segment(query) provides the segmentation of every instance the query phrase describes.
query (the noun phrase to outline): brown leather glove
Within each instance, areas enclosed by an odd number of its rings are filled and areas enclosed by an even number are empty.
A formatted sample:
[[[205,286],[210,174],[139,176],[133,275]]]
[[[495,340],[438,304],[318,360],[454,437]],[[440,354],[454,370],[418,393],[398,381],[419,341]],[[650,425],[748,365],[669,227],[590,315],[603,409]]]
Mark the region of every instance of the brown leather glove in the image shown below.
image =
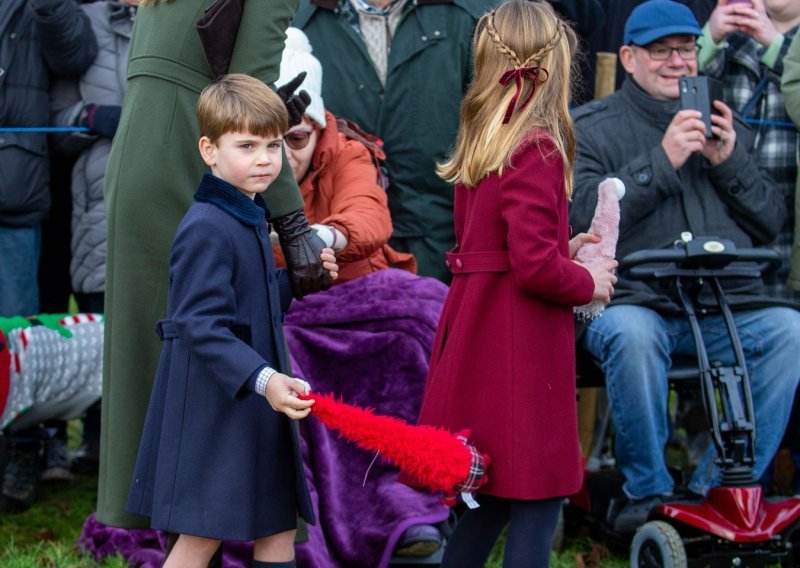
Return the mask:
[[[328,271],[324,269],[320,255],[325,246],[323,242],[309,226],[303,210],[298,210],[281,217],[271,220],[278,237],[286,261],[294,297],[299,300],[309,294],[330,288],[332,284],[332,280]]]
[[[306,109],[312,100],[310,96],[304,89],[295,94],[296,89],[300,86],[306,77],[307,73],[305,71],[300,73],[288,83],[278,88],[276,92],[284,103],[289,116],[289,129],[301,123]]]

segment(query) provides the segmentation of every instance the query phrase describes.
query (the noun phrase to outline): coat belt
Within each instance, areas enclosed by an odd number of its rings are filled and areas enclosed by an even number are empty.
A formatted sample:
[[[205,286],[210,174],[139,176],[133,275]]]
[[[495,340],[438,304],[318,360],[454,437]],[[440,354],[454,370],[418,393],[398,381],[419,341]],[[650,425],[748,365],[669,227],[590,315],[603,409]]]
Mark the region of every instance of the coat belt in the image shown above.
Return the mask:
[[[163,341],[165,340],[178,338],[179,336],[176,324],[172,320],[168,319],[164,319],[159,321],[156,325],[156,332],[159,338]]]
[[[485,252],[463,253],[447,253],[445,262],[450,271],[455,274],[481,272],[506,272],[510,270],[510,265],[509,256],[507,251],[489,251]]]
[[[138,56],[129,60],[127,68],[127,80],[140,76],[147,76],[159,78],[168,82],[178,84],[199,94],[212,80],[207,70],[201,70],[188,66],[182,62],[151,56]]]

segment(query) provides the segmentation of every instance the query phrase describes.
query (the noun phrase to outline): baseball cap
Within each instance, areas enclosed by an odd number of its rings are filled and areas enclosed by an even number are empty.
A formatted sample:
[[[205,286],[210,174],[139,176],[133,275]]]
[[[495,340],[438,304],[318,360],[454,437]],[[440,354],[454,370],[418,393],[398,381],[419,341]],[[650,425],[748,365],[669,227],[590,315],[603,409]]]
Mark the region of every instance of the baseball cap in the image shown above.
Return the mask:
[[[697,36],[702,35],[702,30],[696,18],[687,6],[671,0],[648,0],[634,9],[626,21],[624,31],[624,44],[646,45],[666,36],[677,35],[690,35]]]

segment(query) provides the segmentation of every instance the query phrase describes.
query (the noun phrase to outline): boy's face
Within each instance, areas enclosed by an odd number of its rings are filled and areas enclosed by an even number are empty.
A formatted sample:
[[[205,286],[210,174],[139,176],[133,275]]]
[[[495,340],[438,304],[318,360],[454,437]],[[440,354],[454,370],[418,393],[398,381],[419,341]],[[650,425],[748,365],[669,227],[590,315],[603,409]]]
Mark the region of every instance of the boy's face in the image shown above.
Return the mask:
[[[215,142],[204,136],[199,141],[200,154],[215,176],[231,184],[252,199],[258,193],[264,192],[280,173],[282,165],[282,140],[281,136],[271,137],[262,137],[248,133],[230,132],[223,135]]]

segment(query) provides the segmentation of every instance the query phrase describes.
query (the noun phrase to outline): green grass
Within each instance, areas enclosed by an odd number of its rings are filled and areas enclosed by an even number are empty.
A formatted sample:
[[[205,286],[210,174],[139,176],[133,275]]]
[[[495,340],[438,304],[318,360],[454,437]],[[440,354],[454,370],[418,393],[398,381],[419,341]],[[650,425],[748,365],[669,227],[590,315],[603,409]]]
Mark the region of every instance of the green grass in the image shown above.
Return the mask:
[[[4,568],[28,568],[35,567],[80,568],[98,565],[95,561],[81,554],[75,546],[87,516],[95,510],[97,478],[90,475],[77,475],[73,481],[42,484],[36,504],[26,512],[14,514],[0,514],[0,565]],[[109,568],[120,568],[127,564],[120,558],[113,558],[99,565]]]
[[[75,475],[74,481],[42,484],[36,504],[26,512],[17,514],[0,514],[0,565],[4,568],[91,568],[99,566],[106,568],[121,568],[127,565],[121,557],[110,558],[99,564],[89,557],[82,555],[75,547],[85,518],[95,510],[97,482],[96,476],[85,475]],[[568,541],[564,551],[552,556],[551,568],[622,568],[628,566],[627,559],[620,556],[614,557],[605,546],[586,538]],[[502,568],[502,544],[501,540],[493,552],[487,564],[487,568]]]
[[[127,565],[121,557],[108,558],[99,564],[79,551],[76,546],[84,521],[96,508],[97,476],[77,473],[71,482],[54,482],[41,484],[36,503],[26,512],[14,514],[0,514],[0,568],[34,568],[38,567],[55,568],[122,568]],[[552,555],[551,568],[622,568],[628,566],[627,559],[619,553],[615,556],[604,546],[585,537],[567,541],[563,551]],[[502,547],[505,540],[501,538],[487,563],[487,568],[502,568]],[[70,422],[70,447],[76,447],[81,437],[80,422]]]

